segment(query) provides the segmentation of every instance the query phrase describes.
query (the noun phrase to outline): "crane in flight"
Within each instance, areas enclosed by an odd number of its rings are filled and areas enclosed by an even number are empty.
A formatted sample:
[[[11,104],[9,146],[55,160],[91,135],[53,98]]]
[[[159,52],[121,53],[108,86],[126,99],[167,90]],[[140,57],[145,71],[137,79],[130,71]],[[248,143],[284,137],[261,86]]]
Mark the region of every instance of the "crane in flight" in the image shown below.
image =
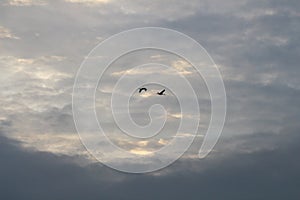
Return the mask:
[[[140,93],[144,91],[146,92],[147,90],[147,88],[143,87],[141,88],[139,88],[139,93]]]
[[[164,94],[165,90],[164,88],[162,91],[156,93],[159,95],[166,95]]]

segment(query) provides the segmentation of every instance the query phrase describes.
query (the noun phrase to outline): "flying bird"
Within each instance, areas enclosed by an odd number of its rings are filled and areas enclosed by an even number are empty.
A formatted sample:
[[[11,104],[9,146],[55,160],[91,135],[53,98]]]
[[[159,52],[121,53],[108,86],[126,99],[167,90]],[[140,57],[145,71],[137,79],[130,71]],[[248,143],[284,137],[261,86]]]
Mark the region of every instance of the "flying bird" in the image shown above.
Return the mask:
[[[139,93],[142,93],[140,92],[145,91],[146,93],[147,89],[148,88],[142,87],[144,88],[139,88]]]
[[[164,88],[162,91],[156,93],[159,95],[166,95],[164,94],[165,90]]]

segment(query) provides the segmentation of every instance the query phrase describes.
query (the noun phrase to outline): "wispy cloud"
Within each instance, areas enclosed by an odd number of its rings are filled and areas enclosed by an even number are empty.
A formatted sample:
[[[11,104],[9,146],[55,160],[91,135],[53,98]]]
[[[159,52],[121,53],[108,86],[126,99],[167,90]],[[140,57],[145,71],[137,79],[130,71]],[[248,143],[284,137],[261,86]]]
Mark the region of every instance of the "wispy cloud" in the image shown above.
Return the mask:
[[[13,34],[9,29],[2,26],[0,26],[0,39],[20,39],[20,38]]]
[[[8,0],[8,5],[13,6],[26,6],[41,5],[47,5],[47,0]]]
[[[77,3],[86,4],[91,6],[97,4],[103,4],[111,2],[113,0],[65,0],[66,2]]]

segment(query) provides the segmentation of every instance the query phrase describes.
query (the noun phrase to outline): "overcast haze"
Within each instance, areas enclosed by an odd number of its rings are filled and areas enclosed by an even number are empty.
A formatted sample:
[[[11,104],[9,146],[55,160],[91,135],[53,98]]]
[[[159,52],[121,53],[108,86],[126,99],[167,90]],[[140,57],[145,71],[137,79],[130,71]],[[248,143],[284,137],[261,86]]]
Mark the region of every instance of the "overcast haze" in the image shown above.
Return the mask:
[[[300,0],[223,0],[184,1],[172,0],[134,1],[96,0],[3,0],[0,4],[0,161],[0,199],[175,199],[223,199],[227,200],[254,199],[300,199],[299,187],[300,183],[300,162],[299,158],[300,146],[299,124],[300,116]],[[188,63],[181,58],[162,51],[150,50],[131,53],[114,62],[99,84],[96,94],[96,109],[97,115],[109,137],[114,143],[134,154],[144,155],[167,144],[175,135],[180,119],[177,99],[167,90],[166,98],[157,98],[156,91],[161,89],[159,85],[147,85],[149,91],[145,94],[134,94],[132,98],[131,111],[136,123],[144,125],[150,121],[143,108],[159,102],[169,111],[168,118],[162,137],[156,136],[148,141],[142,140],[130,140],[122,134],[114,122],[110,112],[110,99],[113,86],[122,74],[126,73],[129,68],[138,64],[156,61],[174,67],[192,83],[200,104],[201,120],[197,136],[193,144],[181,158],[167,168],[151,173],[136,175],[118,172],[96,161],[82,144],[76,131],[72,114],[72,90],[76,73],[83,60],[96,45],[112,35],[128,29],[148,26],[167,28],[177,30],[193,38],[205,48],[217,65],[223,78],[227,95],[227,118],[221,137],[212,152],[206,158],[199,160],[197,154],[208,126],[211,111],[209,95],[203,80]],[[122,158],[112,152],[108,162],[120,162],[124,159],[132,162],[127,158]],[[174,78],[169,71],[160,72],[170,79]],[[192,114],[184,117],[193,119],[198,116]],[[181,137],[190,137],[189,133],[182,133]],[[130,76],[138,76],[141,74],[131,72]],[[151,74],[152,70],[143,73]]]

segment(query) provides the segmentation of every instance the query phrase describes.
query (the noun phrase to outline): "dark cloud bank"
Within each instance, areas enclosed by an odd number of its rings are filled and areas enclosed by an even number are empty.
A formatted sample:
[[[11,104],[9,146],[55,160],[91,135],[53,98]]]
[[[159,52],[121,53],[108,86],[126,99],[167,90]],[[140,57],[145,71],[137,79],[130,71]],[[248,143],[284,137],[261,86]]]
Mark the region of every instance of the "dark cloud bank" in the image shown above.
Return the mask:
[[[0,186],[0,199],[86,199],[206,199],[274,199],[296,199],[300,199],[299,187],[300,183],[300,159],[298,154],[300,150],[299,142],[300,138],[295,129],[290,129],[284,134],[274,136],[274,134],[259,134],[259,141],[274,142],[273,148],[250,153],[231,154],[214,160],[214,155],[202,161],[179,161],[168,168],[160,171],[161,175],[154,174],[132,175],[116,172],[98,164],[82,167],[74,163],[72,157],[59,156],[48,153],[28,151],[20,148],[17,142],[1,137],[0,142]],[[252,137],[251,142],[246,145],[256,145],[255,137]]]

